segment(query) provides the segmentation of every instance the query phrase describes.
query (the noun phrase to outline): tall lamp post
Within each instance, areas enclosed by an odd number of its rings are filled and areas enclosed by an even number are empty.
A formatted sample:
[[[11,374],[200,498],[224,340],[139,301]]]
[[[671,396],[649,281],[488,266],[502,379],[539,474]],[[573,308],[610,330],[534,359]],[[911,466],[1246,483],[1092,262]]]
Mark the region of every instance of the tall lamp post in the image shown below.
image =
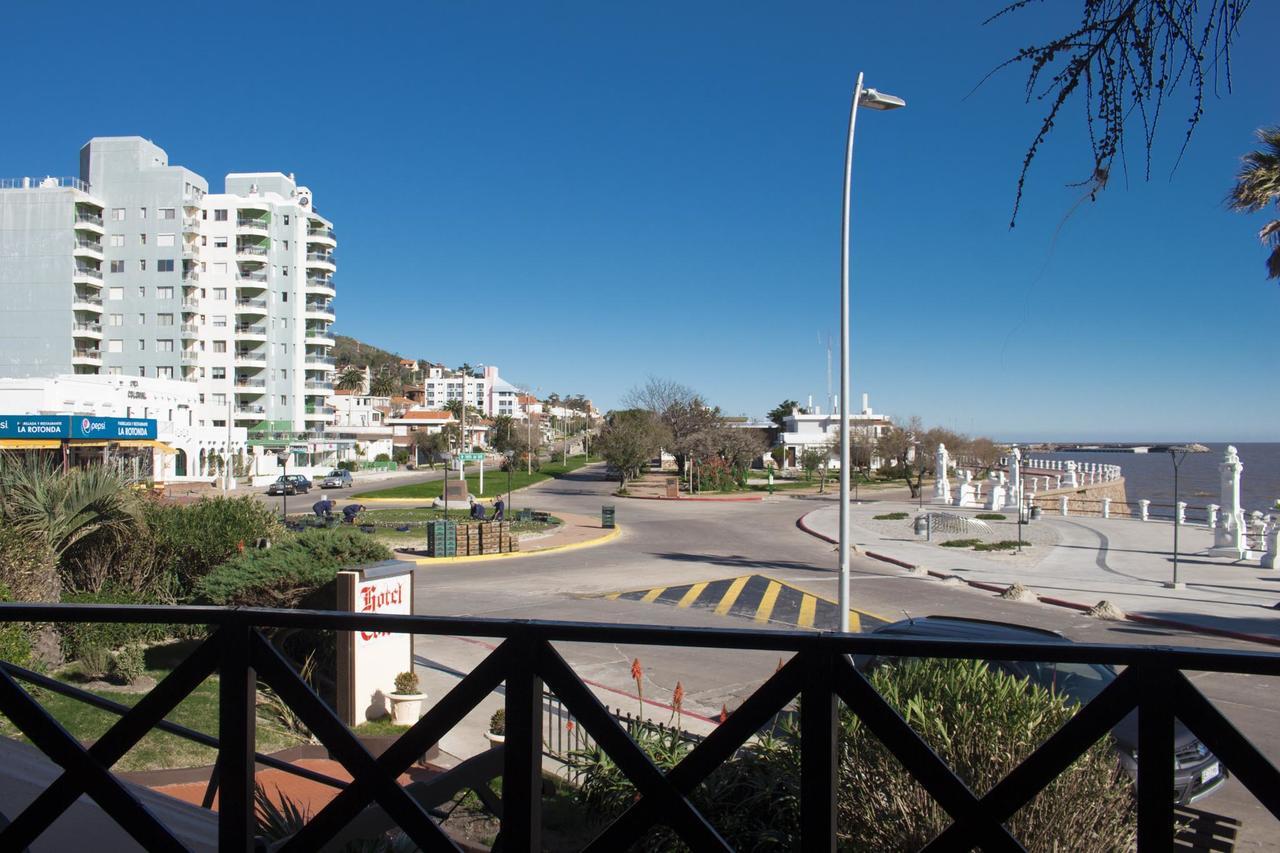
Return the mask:
[[[850,480],[849,471],[850,457],[848,403],[850,391],[849,363],[849,252],[851,171],[856,117],[859,106],[882,111],[905,107],[905,100],[863,86],[863,74],[859,71],[852,97],[848,128],[843,187],[841,265],[840,369],[840,480],[839,529],[839,590],[840,632],[849,632],[849,490]]]
[[[1174,471],[1174,509],[1173,558],[1172,581],[1163,585],[1171,589],[1185,589],[1185,584],[1178,580],[1179,556],[1179,542],[1180,520],[1178,511],[1179,495],[1179,469],[1189,450],[1184,446],[1170,446],[1169,451]]]

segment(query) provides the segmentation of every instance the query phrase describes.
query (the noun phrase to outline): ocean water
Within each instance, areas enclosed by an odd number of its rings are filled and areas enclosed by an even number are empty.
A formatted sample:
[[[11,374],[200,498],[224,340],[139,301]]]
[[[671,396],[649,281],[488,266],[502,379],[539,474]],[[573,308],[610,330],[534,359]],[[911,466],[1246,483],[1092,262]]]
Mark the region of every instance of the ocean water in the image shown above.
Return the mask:
[[[1126,492],[1131,503],[1146,498],[1157,504],[1173,505],[1174,501],[1173,464],[1168,453],[1141,454],[1073,451],[1068,453],[1030,454],[1037,457],[1119,465],[1126,481]],[[1274,510],[1276,500],[1280,499],[1280,443],[1242,443],[1235,446],[1243,466],[1241,485],[1241,500],[1246,511],[1259,510],[1266,512]],[[1189,513],[1202,517],[1204,506],[1211,503],[1220,504],[1220,476],[1218,466],[1223,460],[1227,443],[1204,445],[1211,449],[1206,453],[1187,453],[1179,468],[1178,481],[1179,499],[1188,503]],[[1170,511],[1153,509],[1152,515],[1169,518]]]

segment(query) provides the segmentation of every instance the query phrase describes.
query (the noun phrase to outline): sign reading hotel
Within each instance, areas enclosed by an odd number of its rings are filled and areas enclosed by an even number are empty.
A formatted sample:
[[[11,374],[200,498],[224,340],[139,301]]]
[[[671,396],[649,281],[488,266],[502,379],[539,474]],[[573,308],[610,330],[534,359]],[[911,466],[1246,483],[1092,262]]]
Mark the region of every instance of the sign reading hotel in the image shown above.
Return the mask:
[[[413,670],[412,634],[362,630],[338,633],[337,662],[337,712],[346,725],[351,726],[389,715],[391,711],[388,696],[394,689],[395,677],[400,673]],[[351,612],[407,615],[412,613],[413,564],[401,561],[387,561],[367,568],[337,572],[337,610]]]

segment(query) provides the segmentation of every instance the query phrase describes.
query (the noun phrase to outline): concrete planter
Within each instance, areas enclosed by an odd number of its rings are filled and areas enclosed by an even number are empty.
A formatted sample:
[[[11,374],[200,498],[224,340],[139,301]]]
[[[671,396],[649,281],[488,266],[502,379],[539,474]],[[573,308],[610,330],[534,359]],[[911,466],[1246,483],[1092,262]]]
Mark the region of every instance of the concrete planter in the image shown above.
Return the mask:
[[[426,698],[426,694],[404,694],[390,693],[387,697],[391,700],[392,708],[392,716],[395,723],[403,725],[412,725],[417,723],[421,712],[421,702]]]
[[[497,734],[490,732],[486,732],[485,736],[491,745],[491,747],[503,744],[505,743],[505,735]]]

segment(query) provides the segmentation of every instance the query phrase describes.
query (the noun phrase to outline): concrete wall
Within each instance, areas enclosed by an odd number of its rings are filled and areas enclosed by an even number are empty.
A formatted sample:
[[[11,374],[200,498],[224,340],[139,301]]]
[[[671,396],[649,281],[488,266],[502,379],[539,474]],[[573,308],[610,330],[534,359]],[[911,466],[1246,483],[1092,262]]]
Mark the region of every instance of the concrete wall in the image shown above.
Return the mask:
[[[1046,513],[1057,515],[1060,511],[1060,502],[1062,497],[1068,497],[1068,515],[1102,517],[1102,498],[1111,498],[1110,517],[1135,517],[1139,514],[1136,504],[1131,507],[1128,502],[1124,478],[1111,481],[1084,486],[1073,489],[1058,489],[1037,493],[1034,504],[1043,508]]]
[[[74,243],[73,218],[77,191],[69,188],[0,190],[0,307],[0,377],[25,377],[72,373],[72,300],[75,290],[72,277],[75,263],[72,253]]]

